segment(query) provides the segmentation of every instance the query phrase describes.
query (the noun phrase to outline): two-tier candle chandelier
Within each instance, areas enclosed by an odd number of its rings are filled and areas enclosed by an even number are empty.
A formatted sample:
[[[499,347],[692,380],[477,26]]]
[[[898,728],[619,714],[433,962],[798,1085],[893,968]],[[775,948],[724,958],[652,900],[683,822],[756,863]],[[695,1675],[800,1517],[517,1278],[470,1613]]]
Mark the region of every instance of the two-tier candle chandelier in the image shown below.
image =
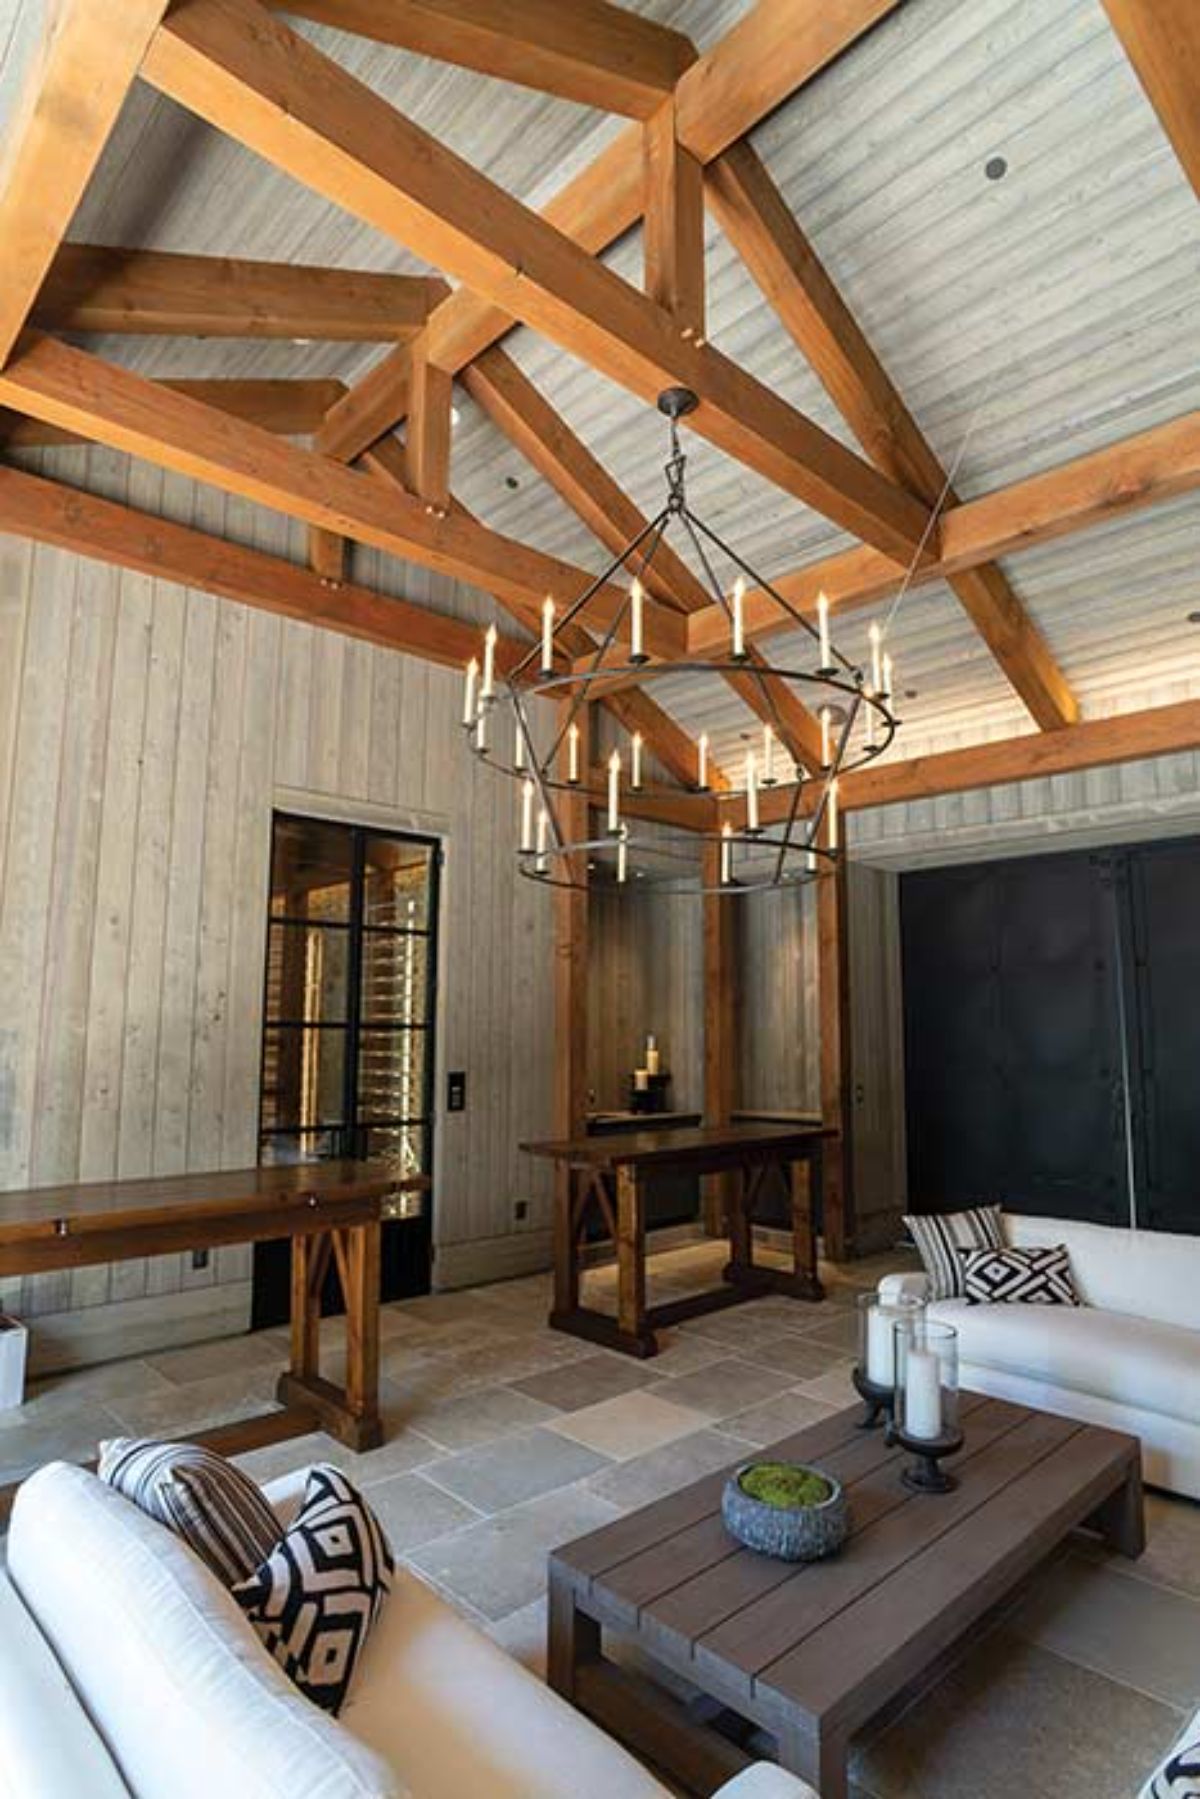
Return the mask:
[[[678,421],[698,405],[692,391],[673,387],[659,396],[658,405],[669,421],[670,458],[665,467],[667,498],[662,508],[575,600],[560,609],[550,596],[543,603],[540,638],[505,676],[496,671],[496,627],[487,628],[482,655],[467,666],[462,723],[471,752],[518,783],[520,874],[557,887],[580,888],[598,877],[621,887],[650,873],[644,887],[655,892],[751,892],[811,881],[840,855],[838,778],[876,759],[892,742],[898,723],[891,705],[895,674],[876,627],[872,627],[864,669],[832,643],[828,602],[820,594],[815,625],[694,513],[687,499]],[[763,723],[728,779],[717,768],[708,731],[697,738],[697,775],[691,791],[711,799],[700,829],[670,823],[670,807],[653,808],[642,770],[650,748],[636,731],[610,752],[598,782],[583,762],[587,708],[607,691],[685,674],[756,683]],[[727,648],[712,656],[655,661],[644,650],[646,581],[659,548],[671,530],[683,534],[728,625]],[[820,752],[807,767],[789,755],[786,715],[801,699],[820,726]],[[600,636],[583,638],[595,598],[625,576],[630,580]],[[792,636],[779,660],[748,648],[752,628],[756,639],[787,630]],[[554,729],[547,732],[529,702],[539,696],[556,700]],[[563,802],[588,792],[591,809]]]

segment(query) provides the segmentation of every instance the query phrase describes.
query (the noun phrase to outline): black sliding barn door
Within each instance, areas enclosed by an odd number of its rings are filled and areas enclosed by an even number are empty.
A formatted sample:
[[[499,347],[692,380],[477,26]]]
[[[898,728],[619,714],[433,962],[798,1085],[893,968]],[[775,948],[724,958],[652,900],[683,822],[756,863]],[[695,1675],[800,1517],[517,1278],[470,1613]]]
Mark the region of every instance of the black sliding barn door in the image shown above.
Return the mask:
[[[1129,854],[1129,909],[1131,922],[1133,1007],[1133,1094],[1139,1222],[1146,1227],[1172,1231],[1200,1232],[1200,842],[1184,840],[1144,846]]]
[[[1067,854],[913,873],[901,882],[910,1204],[917,1210],[947,1210],[983,1200],[1002,1200],[1009,1209],[1123,1224],[1129,1213],[1128,1160],[1122,1056],[1121,966],[1112,857]]]

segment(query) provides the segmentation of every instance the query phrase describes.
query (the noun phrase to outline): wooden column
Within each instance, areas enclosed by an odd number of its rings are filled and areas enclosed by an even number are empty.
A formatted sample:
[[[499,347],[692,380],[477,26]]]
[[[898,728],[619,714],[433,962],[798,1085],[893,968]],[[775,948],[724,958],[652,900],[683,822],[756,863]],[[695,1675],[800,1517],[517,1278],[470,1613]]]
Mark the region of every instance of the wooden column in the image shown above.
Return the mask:
[[[588,1081],[588,972],[589,926],[586,856],[580,856],[572,876],[584,884],[579,888],[554,890],[555,1021],[555,1088],[554,1123],[556,1136],[570,1140],[586,1133]],[[564,833],[572,840],[582,841],[588,837],[588,803],[586,793],[558,795],[558,810]],[[579,713],[581,768],[590,768],[591,733],[589,712],[585,706]],[[569,1207],[567,1170],[560,1168],[556,1173],[556,1209],[565,1214]],[[560,707],[559,728],[566,725],[569,707],[565,700]]]
[[[817,881],[818,962],[821,1105],[823,1123],[840,1134],[827,1142],[822,1160],[823,1231],[825,1254],[836,1261],[853,1252],[854,1221],[850,1143],[850,1047],[847,937],[846,865],[843,859]]]
[[[738,903],[732,896],[706,891],[703,901],[704,1061],[704,1118],[706,1126],[728,1125],[734,1101],[736,1042],[733,966],[734,926],[733,906]],[[736,1177],[724,1174],[711,1176],[705,1182],[704,1225],[708,1235],[722,1235],[733,1194],[731,1183]],[[705,888],[716,887],[720,876],[720,846],[705,844],[702,851],[702,871]]]
[[[703,166],[678,140],[674,101],[668,101],[645,125],[645,196],[644,247],[646,292],[675,318],[683,337],[703,342],[705,333],[704,198]]]

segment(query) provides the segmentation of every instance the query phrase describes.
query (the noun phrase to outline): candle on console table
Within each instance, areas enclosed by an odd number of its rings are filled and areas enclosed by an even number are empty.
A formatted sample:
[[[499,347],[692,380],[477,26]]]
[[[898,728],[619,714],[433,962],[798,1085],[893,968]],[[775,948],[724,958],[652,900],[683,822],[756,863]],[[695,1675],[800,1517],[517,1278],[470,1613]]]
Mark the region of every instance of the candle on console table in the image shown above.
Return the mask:
[[[657,1075],[660,1071],[660,1054],[654,1034],[648,1034],[646,1042],[645,1063],[646,1069],[649,1075]]]
[[[907,1436],[924,1441],[937,1441],[942,1431],[941,1388],[941,1362],[935,1351],[919,1348],[914,1344],[909,1350],[906,1360],[904,1398],[904,1431]]]
[[[634,1071],[634,1083],[635,1091],[643,1093],[649,1091],[649,1070],[642,1068]]]

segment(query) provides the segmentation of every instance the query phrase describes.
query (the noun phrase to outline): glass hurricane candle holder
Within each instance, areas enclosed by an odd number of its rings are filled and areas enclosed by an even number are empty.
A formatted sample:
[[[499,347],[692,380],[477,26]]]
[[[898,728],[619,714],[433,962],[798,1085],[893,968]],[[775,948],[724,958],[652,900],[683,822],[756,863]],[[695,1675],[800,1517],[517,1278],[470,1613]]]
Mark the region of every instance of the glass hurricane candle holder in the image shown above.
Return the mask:
[[[924,1315],[924,1302],[912,1295],[900,1295],[893,1301],[882,1301],[876,1292],[871,1291],[858,1296],[858,1359],[851,1378],[866,1407],[862,1421],[863,1428],[873,1428],[892,1414],[895,1388],[895,1361],[897,1332],[904,1333]]]
[[[954,1327],[923,1317],[894,1332],[894,1380],[892,1414],[894,1440],[913,1453],[915,1460],[902,1474],[903,1482],[915,1492],[947,1493],[957,1482],[940,1466],[941,1459],[961,1449],[963,1441],[959,1418],[958,1334]]]

